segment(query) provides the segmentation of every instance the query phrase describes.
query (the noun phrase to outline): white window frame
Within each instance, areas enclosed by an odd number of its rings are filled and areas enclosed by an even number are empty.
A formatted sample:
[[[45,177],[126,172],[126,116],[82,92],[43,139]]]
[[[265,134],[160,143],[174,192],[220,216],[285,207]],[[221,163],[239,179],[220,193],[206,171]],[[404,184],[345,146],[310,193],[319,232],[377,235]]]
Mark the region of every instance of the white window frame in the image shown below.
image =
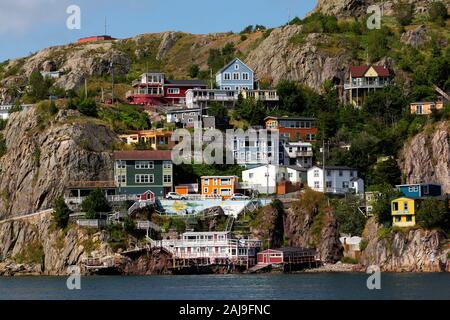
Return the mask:
[[[241,77],[240,78],[240,73],[238,72],[233,72],[232,79],[234,81],[239,81]]]
[[[250,81],[250,74],[248,72],[244,72],[243,74],[242,72],[242,80],[248,81],[249,79]]]
[[[227,80],[232,80],[232,74],[229,72],[225,72],[224,75],[224,80],[229,81]]]
[[[163,175],[163,183],[172,183],[172,175]]]
[[[116,177],[116,182],[120,184],[122,183],[126,183],[126,175],[119,175],[117,176]]]
[[[154,161],[136,161],[135,164],[135,169],[141,170],[146,169],[154,169]]]
[[[234,70],[239,70],[240,68],[239,64],[237,62],[234,66]]]
[[[135,177],[135,183],[138,184],[153,184],[154,182],[154,175],[152,174],[136,174]]]
[[[167,161],[163,163],[163,169],[171,169],[173,168],[173,164],[171,162],[167,162]]]
[[[180,94],[180,88],[168,88],[168,94]]]

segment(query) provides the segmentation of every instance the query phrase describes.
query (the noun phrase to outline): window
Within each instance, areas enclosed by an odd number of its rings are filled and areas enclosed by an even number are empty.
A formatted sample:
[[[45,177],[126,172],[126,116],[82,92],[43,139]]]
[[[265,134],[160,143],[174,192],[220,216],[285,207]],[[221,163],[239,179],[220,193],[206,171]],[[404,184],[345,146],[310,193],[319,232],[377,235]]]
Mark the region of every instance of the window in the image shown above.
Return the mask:
[[[163,164],[163,168],[166,169],[172,169],[172,163],[170,162],[164,162]]]
[[[180,89],[178,88],[169,88],[168,90],[168,94],[180,94]]]
[[[240,67],[239,64],[236,63],[234,66],[235,71],[236,70],[239,70]]]
[[[135,164],[135,169],[154,169],[154,162],[152,161],[136,161]]]
[[[164,175],[163,179],[164,183],[172,183],[172,176],[170,175]]]
[[[231,87],[227,86],[223,88],[225,89],[223,90],[227,91],[231,91]]]
[[[229,72],[225,73],[224,74],[224,80],[231,80],[231,73],[227,73]]]
[[[126,176],[124,175],[119,175],[116,177],[117,183],[121,184],[119,183],[126,183]]]
[[[205,187],[203,191],[204,191],[204,194],[208,194],[208,188]]]
[[[254,177],[254,173],[250,173],[249,176],[250,179],[253,179]]]
[[[332,181],[327,181],[326,184],[327,189],[328,188],[332,188]]]
[[[429,193],[429,186],[427,185],[428,186],[424,186],[424,194],[428,195]]]
[[[314,187],[315,189],[319,189],[320,187],[320,183],[317,181],[314,182]]]
[[[400,216],[396,216],[395,219],[396,222],[401,222],[401,217]]]
[[[409,192],[414,193],[419,192],[419,186],[411,186],[408,188]]]
[[[234,72],[233,75],[233,80],[240,80],[240,74],[238,72]]]
[[[314,170],[314,177],[317,177],[315,178],[319,177],[319,170]]]
[[[331,176],[332,174],[331,170],[327,170],[327,176]]]
[[[408,211],[408,203],[406,202],[404,202],[404,211]]]
[[[342,185],[343,189],[348,189],[349,187],[349,182],[344,181],[343,183],[342,181]]]
[[[393,205],[393,211],[398,211],[399,205],[398,207],[398,202],[394,202]]]
[[[246,72],[242,74],[242,79],[245,80],[249,80],[250,76],[249,77],[249,73]]]
[[[412,222],[412,216],[407,216],[406,219],[407,222]]]
[[[126,169],[126,162],[124,161],[117,161],[116,164],[116,168],[119,169]]]
[[[341,170],[339,170],[339,176],[342,177],[343,175],[343,171]]]
[[[209,184],[209,179],[204,179],[204,185],[208,186]]]
[[[135,183],[140,184],[147,184],[154,183],[154,175],[146,174],[139,174],[135,175]]]

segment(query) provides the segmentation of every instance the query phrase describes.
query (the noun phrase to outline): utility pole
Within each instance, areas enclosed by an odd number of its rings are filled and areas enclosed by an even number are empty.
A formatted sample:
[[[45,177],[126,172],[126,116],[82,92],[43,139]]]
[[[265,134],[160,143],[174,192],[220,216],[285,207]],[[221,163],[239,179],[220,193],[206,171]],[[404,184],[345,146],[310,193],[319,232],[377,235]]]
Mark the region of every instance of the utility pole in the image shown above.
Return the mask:
[[[84,82],[85,86],[85,97],[87,100],[88,95],[87,80],[86,76],[84,80],[85,84]]]
[[[112,56],[110,65],[111,69],[112,85],[112,104],[114,104],[114,71],[113,60],[113,56]]]

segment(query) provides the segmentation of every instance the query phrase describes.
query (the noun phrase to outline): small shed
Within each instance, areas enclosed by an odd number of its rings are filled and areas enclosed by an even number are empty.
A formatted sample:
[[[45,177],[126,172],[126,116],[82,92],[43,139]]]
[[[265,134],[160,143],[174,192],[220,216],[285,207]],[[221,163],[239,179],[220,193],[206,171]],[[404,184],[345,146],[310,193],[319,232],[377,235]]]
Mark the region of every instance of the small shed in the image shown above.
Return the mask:
[[[285,248],[273,249],[269,249],[258,253],[258,264],[264,265],[279,264],[296,264],[311,263],[316,262],[315,256],[316,254],[316,250],[299,247],[283,247]]]

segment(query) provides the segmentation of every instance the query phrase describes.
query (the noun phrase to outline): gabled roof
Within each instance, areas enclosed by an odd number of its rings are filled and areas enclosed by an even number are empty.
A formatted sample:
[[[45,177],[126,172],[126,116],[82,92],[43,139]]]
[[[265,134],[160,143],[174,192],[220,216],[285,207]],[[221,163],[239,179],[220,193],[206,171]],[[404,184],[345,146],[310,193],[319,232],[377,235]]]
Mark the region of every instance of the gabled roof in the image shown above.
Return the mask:
[[[246,64],[241,60],[238,58],[234,58],[231,62],[226,65],[216,73],[216,75],[221,73],[237,61],[241,62],[244,65],[254,73],[254,71]]]
[[[350,73],[352,77],[363,77],[367,72],[370,68],[372,66],[362,65],[360,66],[351,66],[350,69]],[[377,72],[378,75],[382,77],[386,77],[390,76],[390,72],[389,69],[383,66],[376,65],[372,65],[373,69]]]
[[[162,150],[160,151],[115,151],[114,154],[114,159],[117,160],[163,160],[168,161],[172,159],[171,156],[171,151]]]

